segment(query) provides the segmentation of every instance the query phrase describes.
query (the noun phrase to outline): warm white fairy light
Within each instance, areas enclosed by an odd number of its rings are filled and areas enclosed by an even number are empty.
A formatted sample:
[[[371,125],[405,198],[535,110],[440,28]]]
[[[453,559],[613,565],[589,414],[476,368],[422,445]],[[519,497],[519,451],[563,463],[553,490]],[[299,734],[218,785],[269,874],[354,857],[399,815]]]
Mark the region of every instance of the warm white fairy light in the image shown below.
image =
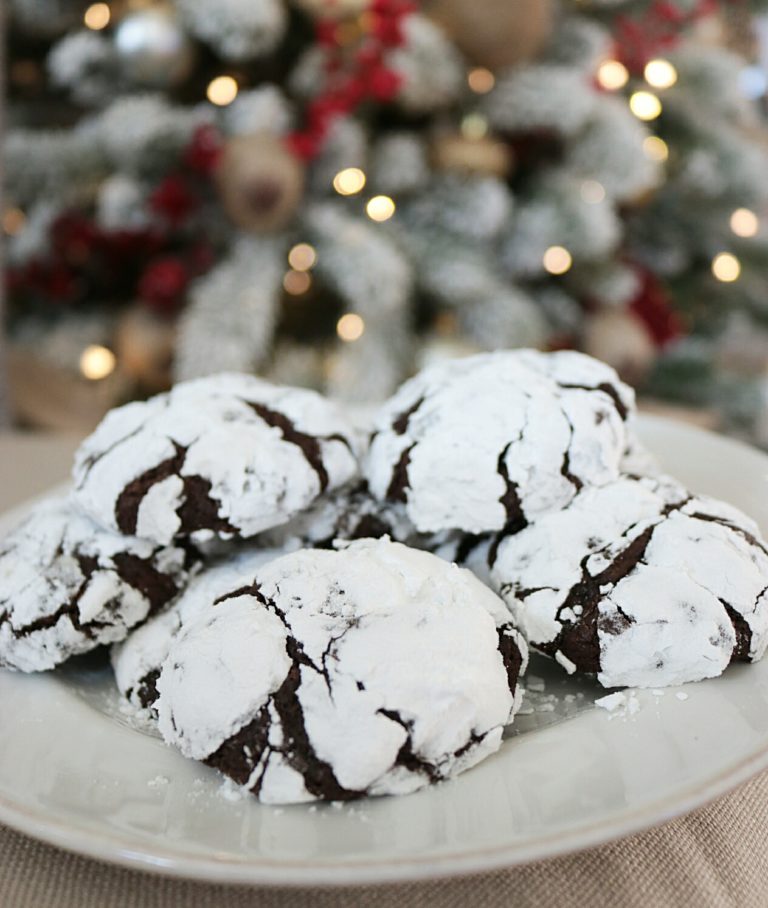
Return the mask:
[[[289,295],[298,296],[305,294],[310,289],[312,281],[310,274],[306,271],[290,270],[284,275],[283,282],[283,288]]]
[[[105,378],[113,372],[116,366],[116,358],[114,353],[106,347],[99,345],[90,345],[81,353],[79,364],[82,375],[89,380],[100,380]]]
[[[546,271],[554,275],[560,275],[565,273],[572,267],[572,257],[570,252],[565,248],[561,246],[552,246],[547,249],[543,257],[543,264]]]
[[[86,27],[92,30],[101,30],[107,27],[111,18],[111,12],[109,6],[103,2],[98,2],[90,5],[85,11],[83,16],[83,20]]]
[[[369,200],[366,206],[366,212],[369,218],[376,222],[384,222],[390,219],[394,215],[396,207],[394,202],[390,197],[383,195],[373,197]]]
[[[663,59],[653,59],[647,63],[644,69],[644,76],[647,83],[654,88],[662,90],[672,87],[678,81],[678,74],[674,65],[667,60]]]
[[[758,233],[760,225],[758,216],[751,210],[744,208],[739,208],[732,213],[730,220],[731,229],[734,234],[742,238],[749,238],[753,237]]]
[[[650,121],[659,117],[662,111],[662,104],[658,97],[653,93],[641,90],[633,93],[629,100],[629,105],[632,112],[638,119],[645,121]]]
[[[599,66],[596,76],[599,85],[604,89],[610,91],[617,91],[624,87],[629,80],[629,72],[625,66],[620,61],[614,60],[606,60]]]
[[[337,323],[336,330],[339,337],[342,341],[349,342],[353,342],[359,340],[362,336],[365,330],[365,323],[360,315],[353,313],[347,313],[340,318]]]
[[[461,123],[461,131],[464,138],[474,141],[478,141],[484,138],[488,134],[489,128],[488,120],[482,114],[476,113],[470,113],[464,117]]]
[[[495,77],[491,71],[483,67],[478,67],[471,70],[468,74],[467,79],[470,89],[477,94],[485,94],[491,91],[495,85]]]
[[[311,270],[317,262],[317,254],[315,249],[309,243],[299,243],[292,247],[288,254],[288,262],[292,269],[299,272],[305,272]]]
[[[722,282],[729,283],[735,282],[740,277],[741,271],[741,264],[738,258],[731,253],[723,252],[716,255],[712,262],[712,272],[716,279]]]
[[[592,179],[587,179],[582,182],[580,192],[582,200],[590,204],[598,204],[605,200],[606,196],[606,192],[604,187],[599,181]]]
[[[3,230],[7,235],[12,236],[18,234],[22,229],[26,221],[26,217],[23,211],[18,208],[12,207],[5,210],[2,219],[2,226]]]
[[[207,96],[209,101],[218,106],[225,106],[230,104],[236,97],[238,93],[238,85],[236,81],[232,76],[226,75],[222,75],[213,79],[209,84],[207,88]]]
[[[669,148],[666,142],[658,136],[652,135],[646,137],[643,142],[643,149],[646,156],[651,160],[659,162],[663,162],[667,160],[669,156]]]
[[[344,169],[335,175],[333,182],[333,186],[337,193],[344,196],[354,195],[362,191],[366,184],[366,174],[359,168],[351,167]]]

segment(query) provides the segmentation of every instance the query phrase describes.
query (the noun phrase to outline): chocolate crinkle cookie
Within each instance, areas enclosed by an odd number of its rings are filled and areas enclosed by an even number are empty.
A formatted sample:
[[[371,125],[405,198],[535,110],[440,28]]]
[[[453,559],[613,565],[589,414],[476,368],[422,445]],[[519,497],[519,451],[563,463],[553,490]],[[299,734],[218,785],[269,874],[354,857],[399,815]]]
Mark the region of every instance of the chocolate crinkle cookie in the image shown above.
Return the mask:
[[[222,374],[176,385],[170,392],[111,411],[75,456],[75,497],[82,509],[107,528],[164,544],[178,538],[209,539],[213,534],[226,538],[245,538],[286,522],[307,507],[322,493],[351,481],[357,474],[357,433],[335,405],[312,391],[275,386],[254,377],[241,374]]]
[[[290,549],[255,549],[241,548],[205,566],[203,571],[193,578],[182,594],[167,608],[133,631],[126,640],[112,647],[111,658],[118,689],[125,699],[138,710],[146,710],[155,715],[154,706],[157,697],[156,682],[173,641],[183,628],[213,606],[219,597],[251,581],[257,570],[283,554]]]
[[[604,487],[585,490],[563,511],[550,514],[518,533],[499,537],[491,556],[493,580],[531,646],[554,657],[566,670],[593,673],[605,687],[629,686],[646,687],[673,685],[718,676],[733,661],[758,661],[768,645],[768,550],[755,524],[735,508],[715,500],[693,495],[672,479],[624,477]]]
[[[584,486],[606,484],[618,477],[622,459],[631,445],[634,395],[610,367],[574,351],[548,354],[527,350],[485,354],[431,366],[403,385],[379,412],[364,470],[372,492],[380,500],[403,503],[407,515],[420,533],[454,529],[473,534],[524,526],[533,519],[567,505]]]
[[[305,550],[287,555],[258,570],[252,580],[219,597],[174,639],[157,681],[159,726],[164,738],[187,755],[217,768],[265,802],[344,801],[368,795],[405,794],[459,773],[496,751],[522,697],[518,680],[528,653],[501,600],[468,573],[431,555],[385,540],[360,540],[341,550]]]
[[[88,517],[80,514],[68,498],[54,498],[42,503],[0,543],[0,666],[26,672],[49,670],[72,656],[124,639],[130,630],[173,600],[185,585],[196,560],[184,547],[161,547],[145,541],[102,530]]]

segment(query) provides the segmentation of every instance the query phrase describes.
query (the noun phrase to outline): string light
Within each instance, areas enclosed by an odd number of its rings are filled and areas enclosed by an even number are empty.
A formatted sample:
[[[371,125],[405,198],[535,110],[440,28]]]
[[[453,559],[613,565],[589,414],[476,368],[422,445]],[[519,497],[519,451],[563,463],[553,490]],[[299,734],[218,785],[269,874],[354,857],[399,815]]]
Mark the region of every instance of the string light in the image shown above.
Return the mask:
[[[288,255],[288,262],[292,269],[299,272],[304,272],[308,271],[316,264],[317,258],[316,250],[310,244],[304,243],[299,243],[292,248]]]
[[[3,214],[2,223],[3,230],[7,235],[12,236],[18,234],[22,229],[26,221],[26,217],[23,211],[18,208],[7,208]]]
[[[238,85],[236,81],[233,77],[227,75],[223,75],[215,78],[210,82],[207,88],[207,96],[209,101],[218,106],[225,106],[230,104],[236,97],[238,93]]]
[[[606,194],[604,186],[596,180],[590,179],[582,181],[580,192],[582,199],[589,204],[598,204],[605,200]]]
[[[337,333],[340,339],[345,342],[353,342],[361,338],[365,330],[365,324],[363,318],[354,313],[347,313],[338,320],[336,328]]]
[[[379,195],[370,199],[366,206],[366,212],[369,218],[376,222],[384,222],[390,219],[394,215],[396,207],[394,202],[389,196]]]
[[[286,292],[293,296],[299,296],[304,294],[310,289],[312,281],[310,274],[305,271],[289,270],[285,275],[283,279],[283,287]]]
[[[461,124],[461,131],[463,136],[468,139],[474,141],[478,141],[485,137],[488,133],[489,128],[487,119],[482,115],[478,113],[472,113],[464,117]]]
[[[85,26],[92,30],[101,30],[107,27],[111,18],[111,12],[109,6],[103,2],[92,3],[86,10],[83,17]]]
[[[596,77],[599,85],[604,89],[610,91],[617,91],[624,87],[629,80],[629,71],[620,61],[614,60],[606,60],[600,66],[597,71]]]
[[[495,77],[491,71],[483,67],[478,67],[471,70],[468,75],[467,79],[470,89],[477,94],[485,94],[491,91],[495,85]]]
[[[116,364],[116,357],[112,351],[102,345],[89,345],[82,353],[79,362],[80,371],[85,378],[93,381],[104,379],[114,371]]]
[[[572,257],[569,251],[565,248],[561,246],[552,246],[547,249],[543,257],[543,264],[546,271],[554,275],[561,275],[567,272],[572,266]]]
[[[629,105],[632,112],[639,120],[648,121],[655,119],[661,114],[662,110],[661,100],[653,93],[641,90],[633,93],[629,100]]]
[[[647,157],[653,161],[662,162],[667,160],[669,156],[669,149],[667,144],[664,140],[657,136],[652,135],[645,138],[643,142],[643,150]]]
[[[354,195],[362,191],[366,184],[366,174],[360,169],[355,167],[351,167],[343,170],[336,174],[333,180],[333,186],[337,193],[344,196]]]
[[[741,264],[734,254],[723,252],[716,255],[712,262],[712,272],[716,279],[722,282],[729,283],[735,282],[740,277],[741,271]]]
[[[647,63],[644,69],[644,76],[647,83],[657,89],[666,89],[671,87],[678,81],[678,74],[676,69],[669,61],[662,59],[653,59]]]
[[[742,238],[749,238],[753,237],[758,233],[760,224],[758,217],[753,211],[745,208],[739,208],[731,214],[730,225],[733,233]]]

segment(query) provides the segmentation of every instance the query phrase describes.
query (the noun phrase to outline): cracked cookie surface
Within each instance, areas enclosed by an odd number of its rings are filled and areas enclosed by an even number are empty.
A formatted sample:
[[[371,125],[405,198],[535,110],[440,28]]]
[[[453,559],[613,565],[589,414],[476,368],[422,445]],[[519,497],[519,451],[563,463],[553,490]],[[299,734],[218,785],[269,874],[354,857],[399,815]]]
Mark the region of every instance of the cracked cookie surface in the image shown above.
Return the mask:
[[[307,549],[285,556],[258,570],[252,581],[222,596],[175,639],[157,682],[159,725],[164,737],[189,757],[207,762],[268,803],[355,799],[367,795],[406,794],[467,769],[498,749],[503,731],[519,706],[522,693],[518,681],[528,653],[501,600],[469,574],[431,555],[385,540],[360,540],[339,551]]]
[[[157,694],[156,684],[164,661],[174,639],[183,628],[209,609],[218,598],[250,581],[258,569],[285,553],[290,549],[256,549],[244,548],[205,566],[190,582],[185,590],[167,609],[155,615],[135,630],[123,641],[112,647],[111,659],[117,685],[124,698],[136,708],[153,712]]]
[[[608,366],[574,351],[548,354],[527,350],[480,355],[431,366],[405,384],[379,411],[364,470],[373,494],[381,500],[400,502],[420,533],[454,529],[473,534],[524,526],[534,518],[565,506],[584,485],[602,485],[618,477],[621,462],[633,436],[634,394]]]
[[[49,670],[72,656],[124,639],[129,631],[170,602],[184,588],[195,559],[181,547],[159,547],[149,542],[102,530],[89,518],[79,513],[68,498],[52,498],[37,506],[26,519],[0,542],[0,666],[27,672]]]
[[[77,452],[74,471],[75,495],[80,507],[105,527],[165,544],[176,538],[206,539],[216,535],[226,538],[246,538],[283,523],[309,506],[319,495],[351,480],[358,473],[356,432],[335,405],[311,391],[275,386],[254,377],[232,373],[186,382],[145,402],[132,403],[110,412]]]
[[[604,487],[584,490],[565,510],[542,518],[517,534],[498,538],[492,570],[492,578],[530,644],[558,660],[566,670],[595,673],[603,686],[661,687],[718,676],[732,661],[756,661],[764,654],[768,641],[768,551],[755,524],[740,511],[714,499],[692,495],[677,482],[664,476],[652,478],[624,477]]]

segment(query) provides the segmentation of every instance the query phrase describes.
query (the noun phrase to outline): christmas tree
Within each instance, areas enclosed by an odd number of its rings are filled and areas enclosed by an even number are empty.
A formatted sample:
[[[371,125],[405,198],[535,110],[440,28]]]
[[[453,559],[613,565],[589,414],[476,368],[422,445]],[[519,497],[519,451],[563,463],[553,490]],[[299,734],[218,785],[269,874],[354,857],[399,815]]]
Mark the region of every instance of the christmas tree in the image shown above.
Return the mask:
[[[152,4],[16,0],[11,4],[8,127],[5,148],[8,324],[11,370],[22,414],[46,423],[62,420],[58,402],[41,414],[38,387],[58,386],[98,411],[124,397],[158,391],[172,380],[228,369],[252,371],[361,402],[384,397],[415,367],[437,357],[500,347],[577,347],[609,361],[646,394],[720,412],[729,425],[768,441],[768,326],[768,135],[765,122],[766,74],[751,28],[755,4],[706,0],[361,0],[180,0]]]

